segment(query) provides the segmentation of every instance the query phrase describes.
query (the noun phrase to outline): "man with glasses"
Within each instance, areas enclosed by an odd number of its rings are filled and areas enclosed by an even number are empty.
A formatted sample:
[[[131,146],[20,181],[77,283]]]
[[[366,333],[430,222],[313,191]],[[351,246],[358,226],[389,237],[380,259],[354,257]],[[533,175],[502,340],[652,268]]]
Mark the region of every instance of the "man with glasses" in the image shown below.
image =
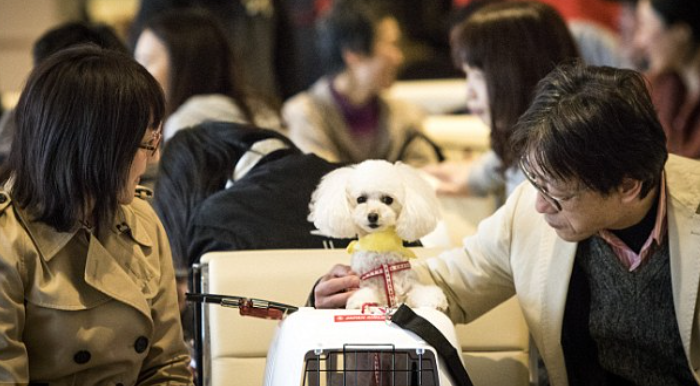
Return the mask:
[[[665,136],[649,97],[644,79],[635,71],[577,65],[558,68],[540,82],[534,102],[520,119],[512,143],[523,155],[519,164],[529,182],[521,185],[495,214],[481,223],[476,234],[464,240],[464,247],[414,265],[422,280],[442,286],[449,300],[449,316],[457,323],[469,322],[512,296],[517,296],[533,337],[547,367],[551,385],[697,385],[700,381],[700,317],[699,313],[700,253],[700,162],[666,154]],[[343,289],[357,287],[359,280],[339,265],[315,287],[316,307],[341,307],[348,295]]]

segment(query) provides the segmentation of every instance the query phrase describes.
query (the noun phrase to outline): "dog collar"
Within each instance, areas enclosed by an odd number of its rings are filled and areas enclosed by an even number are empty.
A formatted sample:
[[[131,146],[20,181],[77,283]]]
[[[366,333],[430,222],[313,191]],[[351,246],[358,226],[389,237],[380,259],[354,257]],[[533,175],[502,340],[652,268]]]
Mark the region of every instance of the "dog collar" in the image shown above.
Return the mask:
[[[351,242],[348,246],[347,250],[351,254],[357,251],[388,252],[398,252],[407,258],[416,258],[415,254],[409,249],[403,246],[403,240],[398,236],[393,228],[390,228],[385,230],[372,233],[361,237],[356,241]]]

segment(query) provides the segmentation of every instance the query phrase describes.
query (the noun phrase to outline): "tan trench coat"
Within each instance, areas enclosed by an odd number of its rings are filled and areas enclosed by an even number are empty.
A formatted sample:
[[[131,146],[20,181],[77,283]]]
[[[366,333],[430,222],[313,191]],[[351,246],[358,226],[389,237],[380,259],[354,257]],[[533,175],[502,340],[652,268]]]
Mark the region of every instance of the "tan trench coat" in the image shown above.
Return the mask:
[[[14,205],[7,193],[0,193],[0,383],[46,382],[51,385],[190,385],[192,381],[188,368],[189,356],[182,338],[174,276],[169,245],[163,228],[149,204],[137,197],[131,205],[121,206],[113,226],[96,237],[84,227],[67,233],[59,233],[43,223],[33,222]]]
[[[422,281],[435,283],[443,288],[449,303],[449,315],[454,322],[461,323],[471,321],[512,296],[517,296],[534,341],[545,362],[552,386],[568,386],[568,380],[561,343],[562,325],[569,282],[574,262],[577,244],[560,239],[534,208],[537,192],[529,183],[523,183],[509,198],[504,206],[480,224],[477,234],[464,240],[464,248],[448,252],[435,259],[429,259],[413,264]],[[688,366],[700,385],[700,223],[700,162],[671,155],[665,167],[667,194],[668,237],[673,298],[678,326]]]

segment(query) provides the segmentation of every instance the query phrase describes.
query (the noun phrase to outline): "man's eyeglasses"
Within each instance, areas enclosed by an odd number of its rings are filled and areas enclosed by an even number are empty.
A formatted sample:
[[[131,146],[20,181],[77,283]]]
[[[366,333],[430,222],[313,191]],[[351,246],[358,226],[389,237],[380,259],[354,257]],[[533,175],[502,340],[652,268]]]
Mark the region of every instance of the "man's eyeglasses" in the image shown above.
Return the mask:
[[[152,136],[148,143],[139,144],[139,148],[149,151],[149,156],[154,157],[159,147],[162,136],[161,130],[159,129],[154,131]]]
[[[546,201],[551,205],[556,208],[557,212],[562,211],[562,207],[561,202],[571,199],[575,194],[564,197],[556,197],[550,194],[547,188],[542,185],[537,181],[542,179],[536,175],[533,171],[526,157],[522,156],[520,159],[519,164],[520,168],[527,179],[539,192]]]

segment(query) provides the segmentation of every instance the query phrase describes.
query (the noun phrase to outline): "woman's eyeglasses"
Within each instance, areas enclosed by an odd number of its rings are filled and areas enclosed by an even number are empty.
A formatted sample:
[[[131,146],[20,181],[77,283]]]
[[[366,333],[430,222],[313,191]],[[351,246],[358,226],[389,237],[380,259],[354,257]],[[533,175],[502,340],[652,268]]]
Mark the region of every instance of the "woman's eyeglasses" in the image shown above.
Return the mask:
[[[162,136],[161,130],[159,129],[154,131],[153,135],[148,143],[139,144],[139,148],[144,150],[149,151],[149,156],[154,157],[159,147]]]
[[[568,200],[575,196],[575,194],[570,195],[565,197],[556,197],[550,194],[547,188],[542,185],[537,181],[542,179],[536,175],[533,171],[526,157],[522,156],[520,159],[519,164],[520,168],[527,179],[539,192],[546,201],[555,208],[558,212],[562,211],[562,207],[561,202]]]

